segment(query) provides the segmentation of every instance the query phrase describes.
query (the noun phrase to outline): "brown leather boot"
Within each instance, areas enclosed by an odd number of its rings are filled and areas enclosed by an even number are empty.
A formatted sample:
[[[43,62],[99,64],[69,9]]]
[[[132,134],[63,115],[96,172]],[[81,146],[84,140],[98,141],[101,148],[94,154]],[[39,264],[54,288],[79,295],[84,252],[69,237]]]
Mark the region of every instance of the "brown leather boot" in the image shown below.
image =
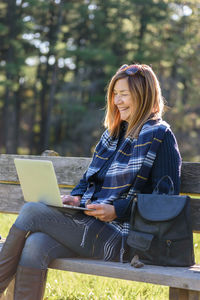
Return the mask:
[[[47,270],[44,270],[31,268],[20,266],[18,266],[16,276],[14,294],[14,300],[42,300],[44,295],[47,274]]]
[[[10,282],[15,274],[21,254],[25,241],[27,235],[27,231],[24,231],[19,229],[13,225],[10,230],[6,240],[0,252],[0,295],[2,294],[7,287]]]

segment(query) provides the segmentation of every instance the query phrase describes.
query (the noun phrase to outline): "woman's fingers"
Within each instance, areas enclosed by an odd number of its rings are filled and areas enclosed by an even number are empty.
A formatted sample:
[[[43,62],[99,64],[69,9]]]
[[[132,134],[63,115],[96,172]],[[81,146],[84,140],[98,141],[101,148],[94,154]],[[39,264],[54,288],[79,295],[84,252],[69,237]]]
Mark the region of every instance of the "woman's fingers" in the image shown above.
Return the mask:
[[[85,211],[85,215],[86,213],[87,215],[96,217],[99,216],[99,210],[100,208],[98,204],[90,204],[86,206],[88,208],[93,210],[89,211]]]
[[[109,222],[113,220],[117,217],[116,214],[115,209],[113,205],[105,204],[89,204],[88,206],[87,204],[87,208],[94,209],[94,211],[85,211],[85,215],[86,214],[90,216],[93,216],[97,218],[102,221]]]
[[[73,197],[69,195],[61,195],[62,202],[65,204],[70,204],[70,206],[73,201]]]
[[[80,202],[80,197],[78,196],[65,195],[61,195],[61,199],[64,205],[65,204],[76,206],[79,206]]]

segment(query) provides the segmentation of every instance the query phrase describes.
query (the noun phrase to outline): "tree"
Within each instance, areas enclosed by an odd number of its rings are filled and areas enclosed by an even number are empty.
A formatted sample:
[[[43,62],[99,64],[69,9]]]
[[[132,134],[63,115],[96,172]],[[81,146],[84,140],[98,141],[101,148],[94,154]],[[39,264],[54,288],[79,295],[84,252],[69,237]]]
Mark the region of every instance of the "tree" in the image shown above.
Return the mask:
[[[89,1],[83,0],[72,1],[56,0],[45,1],[41,0],[0,0],[0,32],[1,36],[0,55],[1,77],[0,94],[1,132],[0,141],[1,151],[9,153],[26,153],[39,154],[47,148],[52,148],[64,155],[90,155],[91,149],[102,133],[104,127],[99,125],[104,113],[106,86],[108,81],[121,64],[135,62],[151,64],[160,79],[163,94],[172,108],[166,115],[173,127],[179,141],[187,141],[180,146],[185,159],[198,159],[199,136],[199,128],[200,124],[199,115],[200,110],[199,103],[199,42],[200,34],[198,25],[200,20],[198,3],[194,0],[185,1],[181,0],[110,0],[106,1],[94,0]]]

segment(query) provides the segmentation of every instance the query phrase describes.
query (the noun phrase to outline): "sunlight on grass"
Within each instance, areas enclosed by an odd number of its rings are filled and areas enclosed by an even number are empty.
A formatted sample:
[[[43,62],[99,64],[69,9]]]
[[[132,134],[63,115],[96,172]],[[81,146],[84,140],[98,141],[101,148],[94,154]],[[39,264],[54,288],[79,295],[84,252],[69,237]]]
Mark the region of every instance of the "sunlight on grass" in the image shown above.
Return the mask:
[[[54,270],[49,270],[44,300],[99,300],[97,299],[106,300],[164,300],[168,299],[168,287],[163,286],[122,280],[90,275]],[[0,214],[0,220],[1,236],[5,238],[10,228],[17,216],[8,214]],[[194,246],[196,263],[200,263],[200,234],[194,234]]]
[[[49,270],[48,278],[45,295],[45,299],[66,299],[73,300],[77,299],[86,300],[95,300],[99,299],[106,300],[127,300],[131,299],[140,300],[147,299],[160,300],[164,300],[168,298],[168,287],[159,286],[148,284],[144,284],[128,281],[90,275],[71,273],[73,272],[68,272],[53,270]]]
[[[0,213],[0,233],[1,237],[5,238],[6,237],[8,233],[10,228],[14,222],[17,216],[18,215],[12,214],[6,214]]]

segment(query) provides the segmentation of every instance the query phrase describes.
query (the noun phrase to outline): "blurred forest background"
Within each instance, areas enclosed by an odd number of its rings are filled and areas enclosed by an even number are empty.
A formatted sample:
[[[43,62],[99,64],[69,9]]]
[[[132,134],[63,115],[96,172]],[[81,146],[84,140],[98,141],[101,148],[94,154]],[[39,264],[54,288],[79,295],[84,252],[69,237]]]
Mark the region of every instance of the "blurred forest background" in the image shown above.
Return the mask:
[[[103,130],[102,120],[104,116],[105,96],[107,82],[120,65],[126,63],[130,64],[135,62],[151,64],[159,78],[164,96],[167,101],[169,109],[164,118],[169,122],[177,137],[183,159],[189,161],[200,161],[200,6],[199,0],[178,1],[164,0],[58,0],[0,0],[0,153],[40,154],[47,149],[53,149],[61,155],[74,156],[90,156],[92,150]]]

